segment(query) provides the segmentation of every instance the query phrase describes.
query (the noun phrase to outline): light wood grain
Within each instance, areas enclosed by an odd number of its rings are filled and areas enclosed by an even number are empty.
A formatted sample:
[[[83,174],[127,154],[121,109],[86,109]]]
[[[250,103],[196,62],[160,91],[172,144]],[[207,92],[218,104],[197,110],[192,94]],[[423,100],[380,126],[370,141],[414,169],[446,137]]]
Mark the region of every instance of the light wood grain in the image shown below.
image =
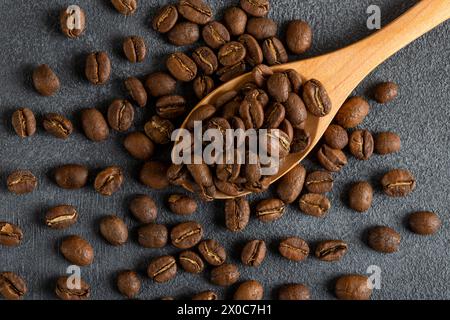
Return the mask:
[[[450,0],[422,0],[404,14],[379,31],[368,37],[347,47],[325,55],[272,67],[274,71],[293,69],[297,70],[306,80],[313,78],[318,79],[325,87],[330,97],[333,106],[331,111],[327,116],[320,118],[315,117],[309,114],[305,129],[311,134],[311,144],[308,149],[301,153],[291,154],[286,158],[281,167],[278,174],[272,177],[272,183],[280,178],[305,158],[318,142],[336,114],[349,95],[365,77],[379,65],[394,54],[424,34],[450,18]],[[229,91],[240,87],[251,79],[251,74],[246,74],[222,85],[201,101],[191,112],[182,125],[183,129],[193,111],[204,104],[214,104],[217,98]],[[226,199],[231,197],[218,192],[216,199]]]

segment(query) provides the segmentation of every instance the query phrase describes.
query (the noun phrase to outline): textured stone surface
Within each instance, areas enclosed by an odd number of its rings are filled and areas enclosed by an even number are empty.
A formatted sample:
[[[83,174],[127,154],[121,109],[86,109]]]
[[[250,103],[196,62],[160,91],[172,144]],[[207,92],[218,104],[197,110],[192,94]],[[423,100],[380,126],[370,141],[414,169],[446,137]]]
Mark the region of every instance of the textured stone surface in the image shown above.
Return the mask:
[[[121,298],[115,286],[115,276],[121,269],[136,269],[145,280],[139,298],[147,299],[170,295],[182,298],[207,289],[217,290],[222,298],[231,296],[234,288],[226,291],[209,283],[209,271],[199,276],[180,271],[175,280],[165,284],[156,284],[146,277],[145,269],[150,259],[159,255],[179,252],[169,245],[162,250],[139,248],[136,239],[137,221],[133,219],[127,209],[127,203],[134,194],[143,193],[151,195],[160,207],[157,222],[172,225],[186,219],[172,214],[166,209],[165,201],[172,190],[158,192],[147,189],[136,180],[141,163],[131,159],[122,146],[123,134],[113,133],[107,141],[99,143],[89,142],[80,131],[78,110],[95,106],[105,110],[112,99],[125,96],[121,81],[128,76],[143,76],[162,67],[165,55],[176,49],[149,28],[150,19],[165,0],[142,1],[135,15],[128,17],[118,14],[107,0],[76,0],[87,12],[87,31],[79,40],[66,39],[58,29],[58,12],[69,2],[60,0],[34,1],[3,0],[0,4],[0,107],[0,176],[0,218],[20,225],[26,235],[20,248],[0,248],[0,271],[15,271],[27,280],[29,290],[28,299],[53,299],[56,279],[65,273],[68,264],[58,252],[58,244],[65,235],[78,234],[89,240],[95,248],[95,262],[82,270],[82,277],[93,286],[93,299],[112,299]],[[449,63],[450,41],[450,26],[447,22],[406,48],[374,71],[356,90],[356,94],[365,94],[377,81],[392,80],[400,84],[400,97],[389,105],[379,105],[371,101],[372,111],[361,127],[374,131],[392,130],[402,137],[401,153],[387,156],[375,156],[366,163],[350,158],[349,164],[336,178],[335,188],[331,194],[332,208],[325,219],[320,220],[301,214],[295,206],[290,206],[282,219],[271,224],[264,224],[252,218],[248,227],[242,234],[231,234],[224,229],[223,203],[201,204],[193,218],[203,223],[206,238],[215,238],[227,248],[230,261],[238,263],[242,275],[241,280],[257,279],[265,286],[265,298],[275,297],[279,285],[290,282],[301,282],[310,286],[313,299],[332,299],[333,278],[346,273],[365,273],[370,264],[380,266],[382,273],[382,287],[373,294],[373,299],[450,299],[450,265],[448,212],[450,171]],[[310,22],[314,31],[314,46],[307,56],[329,52],[369,35],[366,25],[366,9],[372,2],[381,6],[384,25],[409,8],[415,1],[393,0],[294,1],[276,0],[270,16],[280,22],[299,17]],[[92,172],[110,165],[119,165],[125,168],[125,183],[119,192],[111,197],[104,197],[94,192],[92,185],[81,190],[69,191],[57,188],[48,175],[52,167],[69,162],[79,162],[89,166]],[[299,264],[280,258],[276,249],[278,240],[286,235],[299,236],[312,243],[329,238],[343,239],[349,243],[349,251],[342,261],[335,263],[323,263],[312,257]],[[75,122],[77,130],[67,141],[58,140],[43,131],[41,124],[36,135],[20,141],[11,128],[10,119],[13,110],[25,106],[35,111],[40,124],[42,115],[47,112],[61,112]],[[405,199],[390,199],[381,193],[378,181],[385,171],[395,167],[410,168],[417,178],[417,189]],[[394,228],[403,236],[399,253],[383,255],[369,249],[363,240],[364,230],[380,223]],[[86,54],[95,50],[106,50],[112,58],[112,80],[106,86],[94,87],[85,80],[83,71]],[[130,241],[122,247],[113,247],[103,240],[98,232],[100,218],[111,213],[123,217],[132,230]],[[364,215],[346,208],[344,192],[351,183],[364,178],[373,183],[375,190],[373,207]],[[405,218],[409,212],[432,209],[442,217],[443,225],[439,233],[431,237],[422,237],[412,234],[406,227]],[[48,63],[60,77],[62,88],[55,97],[45,98],[38,95],[31,86],[31,71],[37,64]],[[61,202],[76,206],[80,212],[79,223],[67,230],[50,230],[42,223],[46,209]],[[19,168],[32,170],[39,177],[39,187],[31,194],[17,197],[6,191],[7,173]],[[245,267],[239,262],[240,248],[250,239],[265,239],[269,245],[266,261],[258,268]],[[122,38],[134,34],[143,36],[150,47],[149,57],[143,64],[129,64],[121,52]],[[146,110],[137,109],[136,128],[140,128],[153,112],[154,100]],[[217,11],[238,1],[208,1]],[[189,91],[188,87],[180,86],[180,92]],[[257,195],[253,201],[269,195]]]

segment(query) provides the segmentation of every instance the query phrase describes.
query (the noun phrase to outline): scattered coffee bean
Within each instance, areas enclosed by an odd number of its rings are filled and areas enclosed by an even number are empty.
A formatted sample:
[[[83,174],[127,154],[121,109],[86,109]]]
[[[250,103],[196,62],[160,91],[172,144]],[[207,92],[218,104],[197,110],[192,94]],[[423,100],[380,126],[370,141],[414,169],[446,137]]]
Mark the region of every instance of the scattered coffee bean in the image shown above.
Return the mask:
[[[133,15],[137,8],[137,0],[111,0],[111,2],[115,9],[120,13],[124,15]]]
[[[308,192],[313,193],[321,194],[322,193],[326,193],[331,191],[333,187],[334,180],[330,172],[324,171],[315,171],[310,173],[309,173],[305,181],[305,185]]]
[[[300,164],[299,164],[282,177],[279,182],[276,190],[279,197],[284,203],[289,204],[293,203],[297,199],[301,192],[305,181],[306,171],[304,167]]]
[[[203,25],[208,23],[213,17],[213,14],[210,6],[206,4],[203,0],[180,0],[178,6],[178,12],[186,19],[192,22]]]
[[[349,142],[349,149],[353,156],[360,160],[368,160],[372,156],[374,147],[374,141],[371,133],[367,130],[356,130],[350,135]]]
[[[139,294],[141,287],[141,281],[137,273],[133,271],[127,270],[119,273],[117,277],[117,287],[120,293],[126,297],[130,299],[135,297],[135,296]]]
[[[175,128],[171,121],[167,119],[164,119],[157,115],[155,115],[145,124],[144,129],[147,136],[153,141],[158,144],[166,144],[170,143],[172,133],[175,129]]]
[[[422,211],[416,212],[411,214],[408,219],[409,226],[412,231],[417,234],[422,235],[431,235],[436,233],[440,229],[442,222],[438,215],[432,212],[428,211]]]
[[[318,117],[322,117],[328,114],[331,110],[332,106],[331,101],[325,88],[320,81],[315,79],[311,79],[304,84],[303,91],[303,100],[309,112]]]
[[[264,296],[264,291],[263,287],[261,283],[255,280],[250,280],[242,283],[239,286],[235,292],[233,296],[233,300],[254,301],[258,300],[262,300]]]
[[[371,228],[368,232],[368,243],[371,248],[376,251],[384,253],[392,253],[398,251],[401,240],[401,235],[391,228],[384,226],[378,226]]]
[[[236,7],[231,7],[227,9],[226,9],[224,13],[224,21],[227,28],[232,36],[239,36],[245,33],[245,31],[247,23],[247,16],[245,12],[240,8]]]
[[[385,104],[392,101],[398,96],[398,92],[399,88],[398,85],[392,82],[384,82],[377,85],[374,90],[374,97],[377,102],[383,104]]]
[[[156,161],[151,161],[144,164],[140,172],[140,181],[145,185],[151,188],[156,189],[163,189],[169,187],[169,182],[167,178],[167,174],[168,164],[162,162]]]
[[[25,194],[32,192],[36,188],[38,183],[37,178],[33,175],[31,171],[25,170],[18,170],[13,172],[8,176],[7,181],[7,187],[10,192],[20,195]]]
[[[260,65],[255,66],[253,70],[252,69],[252,74],[254,82],[259,86],[257,87],[263,87],[270,76],[272,76],[274,73],[270,67],[266,65],[262,64],[258,64]]]
[[[112,215],[102,218],[100,222],[100,232],[103,237],[111,244],[115,246],[119,246],[125,244],[128,239],[128,228],[124,221],[120,218]]]
[[[68,164],[56,168],[54,171],[54,178],[57,185],[62,188],[67,189],[78,189],[83,187],[86,185],[88,177],[88,171],[87,167],[82,165],[76,164]]]
[[[70,136],[73,131],[73,126],[70,120],[62,115],[55,113],[49,113],[44,116],[43,121],[43,126],[46,131],[52,135],[58,138],[62,139],[66,139]]]
[[[98,173],[95,179],[94,183],[94,187],[97,192],[105,196],[110,196],[114,193],[118,191],[122,184],[124,179],[122,169],[117,166],[112,166],[105,169]]]
[[[240,276],[240,273],[236,265],[232,264],[228,264],[226,263],[212,269],[211,274],[211,282],[216,285],[223,286],[230,286],[237,282]]]
[[[198,244],[201,240],[203,236],[203,230],[202,226],[198,223],[193,221],[190,221],[179,224],[172,229],[170,236],[172,243],[175,247],[182,249],[187,249],[192,247]]]
[[[218,59],[221,64],[225,66],[232,66],[243,60],[246,56],[247,52],[246,53],[246,48],[240,42],[232,41],[233,42],[229,42],[221,47],[218,53]]]
[[[126,136],[123,142],[125,148],[133,158],[140,160],[148,160],[154,155],[155,151],[155,146],[153,142],[144,134],[140,132],[132,132]]]
[[[374,140],[375,148],[375,152],[379,154],[384,155],[397,152],[400,150],[401,146],[401,142],[400,137],[396,134],[392,132],[383,132],[376,135]]]
[[[149,75],[146,80],[145,84],[151,96],[156,97],[164,96],[166,95],[170,95],[174,93],[176,89],[176,81],[173,77],[168,74],[164,72],[156,72]]]
[[[218,266],[222,265],[225,261],[227,257],[226,251],[225,251],[224,247],[215,240],[210,239],[202,241],[198,246],[198,249],[204,260],[208,263],[213,266]]]
[[[240,5],[242,9],[250,15],[253,16],[258,17],[262,17],[267,15],[270,9],[270,1],[268,0],[240,0]]]
[[[39,66],[33,71],[32,78],[34,87],[39,94],[43,96],[53,96],[60,88],[60,81],[58,77],[48,65],[44,64]]]
[[[82,110],[81,115],[81,123],[85,134],[87,138],[93,141],[101,141],[107,139],[109,135],[109,130],[108,125],[104,117],[100,111],[94,108],[91,108]]]
[[[348,99],[342,106],[339,110],[335,117],[336,123],[346,129],[355,127],[362,123],[365,118],[368,114],[370,110],[370,106],[366,100],[361,97],[356,96]]]
[[[116,99],[111,104],[108,109],[108,112],[107,116],[108,122],[112,129],[120,132],[124,132],[128,130],[132,126],[134,119],[134,109],[130,102],[126,100]]]
[[[197,67],[194,61],[182,52],[177,52],[170,55],[166,62],[166,66],[169,71],[172,75],[174,77],[179,80],[184,82],[188,82],[194,80],[197,74]]]
[[[111,63],[107,53],[105,52],[95,52],[90,54],[89,54],[86,61],[85,72],[86,77],[92,84],[97,85],[103,85],[109,80],[111,72]]]
[[[172,279],[176,276],[177,268],[176,261],[174,257],[167,255],[153,259],[148,266],[147,271],[148,276],[158,283],[163,283],[168,281]]]
[[[0,220],[0,245],[5,246],[11,247],[14,246],[18,246],[21,242],[23,238],[23,231],[17,226],[13,224],[6,222],[1,222]]]
[[[192,299],[193,300],[207,300],[205,301],[212,300],[218,300],[218,297],[216,293],[212,291],[206,291],[199,293],[193,296]]]
[[[302,284],[289,284],[282,286],[279,290],[278,295],[278,299],[281,300],[310,300],[311,295],[308,287]]]
[[[182,96],[176,95],[170,95],[168,96],[160,97],[156,103],[156,111],[158,115],[162,118],[167,119],[173,119],[182,116],[186,111],[186,100]]]
[[[81,36],[85,29],[86,25],[86,18],[85,13],[83,9],[76,5],[71,5],[62,10],[60,14],[60,27],[63,34],[72,39]]]
[[[204,46],[198,48],[193,52],[192,57],[195,62],[200,69],[206,74],[204,75],[211,75],[217,70],[218,66],[218,60],[215,54],[210,48]],[[205,84],[204,87],[208,87]],[[198,77],[197,79],[201,78],[202,77]],[[194,85],[195,87],[195,83],[194,81]],[[212,86],[214,85],[213,83]]]
[[[275,198],[263,200],[257,204],[256,209],[256,217],[263,222],[269,222],[274,221],[280,218],[284,213],[285,209],[285,205],[283,201]]]
[[[130,62],[135,63],[144,61],[147,54],[147,48],[145,42],[145,41],[142,37],[138,36],[132,36],[125,38],[125,39],[123,43],[123,50],[126,57]]]
[[[222,68],[220,68],[217,72],[217,76],[219,76],[220,81],[225,82],[227,82],[245,73],[246,67],[245,63],[246,62],[242,61],[232,66],[226,66]]]
[[[65,229],[71,226],[77,222],[78,217],[78,213],[75,207],[70,205],[60,205],[52,208],[48,210],[45,216],[45,224],[49,227],[53,229]]]
[[[350,208],[359,212],[364,212],[368,210],[371,206],[373,198],[373,188],[368,182],[362,181],[354,184],[351,187],[348,195]]]
[[[342,151],[338,149],[334,149],[325,144],[324,143],[317,153],[317,158],[320,164],[327,170],[333,172],[337,172],[341,170],[347,163],[347,159],[346,155]]]
[[[385,174],[381,180],[381,184],[383,188],[384,193],[389,196],[394,197],[402,197],[406,196],[414,190],[416,185],[416,181],[412,173],[407,170],[397,169],[392,170]]]
[[[179,260],[180,264],[185,271],[191,273],[197,274],[202,272],[205,268],[204,263],[200,256],[196,253],[188,250],[189,251],[183,251],[179,256]]]
[[[188,196],[180,194],[174,194],[169,197],[168,202],[171,211],[176,214],[179,215],[190,215],[194,213],[197,209],[197,205],[196,201],[192,198]]]
[[[69,262],[79,266],[85,266],[89,265],[93,262],[94,258],[94,250],[89,242],[82,238],[76,235],[72,235],[65,238],[62,242],[60,246],[60,251],[62,254]]]
[[[12,116],[12,125],[17,135],[22,138],[28,137],[34,135],[36,131],[36,122],[35,117],[32,111],[28,108],[22,108],[15,111]]]
[[[312,193],[302,195],[299,201],[299,207],[302,212],[309,215],[316,217],[324,217],[327,212],[331,207],[331,203],[325,195]]]
[[[301,54],[307,51],[311,47],[312,39],[312,32],[311,28],[307,22],[300,20],[292,20],[288,25],[286,31],[286,42],[287,46],[292,53],[297,54]]]
[[[265,258],[267,249],[264,240],[252,240],[247,243],[244,247],[241,253],[241,260],[243,264],[248,266],[257,267],[262,263]]]
[[[277,32],[277,25],[272,19],[264,17],[258,17],[256,18],[250,18],[247,23],[246,29],[247,33],[254,37],[258,40],[262,40],[276,36]]]
[[[199,76],[194,80],[193,85],[194,93],[196,94],[197,98],[201,100],[214,90],[214,85],[215,87],[214,81],[211,77],[202,75],[200,76]]]
[[[175,25],[178,19],[178,11],[175,5],[167,5],[162,8],[154,18],[152,22],[152,26],[154,30],[159,32],[162,33],[166,33],[170,31]]]
[[[213,21],[205,26],[203,29],[202,34],[203,39],[208,46],[213,49],[219,49],[223,45],[230,41],[230,35],[227,29],[224,25],[217,21]]]
[[[367,276],[355,274],[348,275],[342,276],[336,281],[335,286],[335,294],[338,299],[343,300],[369,300],[372,293],[372,288],[369,284],[369,279]]]
[[[327,241],[322,241],[316,246],[315,253],[316,258],[320,260],[329,262],[341,260],[343,256],[347,253],[348,247],[347,243],[341,240],[325,240]]]
[[[263,43],[262,48],[264,57],[268,65],[274,65],[286,63],[288,60],[288,56],[283,44],[279,39],[275,37],[267,38]]]
[[[176,23],[174,27],[167,33],[168,39],[171,44],[178,46],[186,46],[191,45],[198,41],[200,37],[200,31],[198,25],[194,23],[185,21]]]
[[[230,199],[225,201],[225,221],[227,229],[233,232],[242,231],[247,225],[249,221],[250,213],[250,206],[248,202],[245,198],[241,197],[239,198]]]
[[[168,239],[168,230],[166,226],[159,224],[152,223],[142,226],[138,230],[138,241],[140,245],[146,248],[162,248],[167,245]]]
[[[347,145],[349,141],[348,133],[347,132],[344,128],[339,125],[335,124],[331,124],[327,129],[324,134],[323,137],[324,142],[329,146],[334,149],[340,149],[340,150],[344,149]]]
[[[284,257],[289,260],[296,261],[301,261],[305,260],[308,256],[310,250],[308,244],[303,239],[296,237],[291,237],[285,239],[281,241],[278,247],[279,253]]]
[[[65,276],[58,278],[55,290],[56,295],[63,300],[85,300],[89,298],[91,293],[91,289],[89,285],[82,279],[80,279],[79,286],[74,285],[73,281],[70,277]]]
[[[155,203],[149,196],[145,195],[136,195],[131,201],[129,205],[129,209],[135,218],[142,223],[150,223],[155,221],[157,216],[157,207]]]
[[[9,300],[20,300],[26,295],[28,291],[27,286],[24,279],[18,275],[12,272],[0,272],[0,294],[4,299]]]

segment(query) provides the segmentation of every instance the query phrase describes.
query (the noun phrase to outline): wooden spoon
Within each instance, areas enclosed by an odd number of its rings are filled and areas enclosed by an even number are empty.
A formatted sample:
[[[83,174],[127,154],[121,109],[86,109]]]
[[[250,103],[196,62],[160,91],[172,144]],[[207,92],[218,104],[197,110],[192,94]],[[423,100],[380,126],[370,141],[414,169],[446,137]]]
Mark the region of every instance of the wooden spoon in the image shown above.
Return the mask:
[[[376,67],[402,48],[440,24],[450,18],[450,0],[422,0],[411,9],[381,30],[358,42],[337,51],[313,58],[272,67],[274,71],[293,69],[299,72],[305,80],[313,78],[319,80],[327,90],[333,106],[329,114],[320,118],[314,117],[309,113],[305,129],[311,135],[311,144],[304,152],[292,154],[285,158],[277,175],[271,177],[271,183],[275,182],[305,158],[318,142],[338,111],[349,95],[366,76]],[[252,80],[251,74],[245,74],[222,85],[202,100],[191,112],[180,127],[185,128],[187,122],[194,111],[205,104],[214,104],[217,99],[226,92],[239,88],[244,84]],[[233,197],[217,192],[216,199],[228,199]],[[252,193],[245,191],[242,195]]]

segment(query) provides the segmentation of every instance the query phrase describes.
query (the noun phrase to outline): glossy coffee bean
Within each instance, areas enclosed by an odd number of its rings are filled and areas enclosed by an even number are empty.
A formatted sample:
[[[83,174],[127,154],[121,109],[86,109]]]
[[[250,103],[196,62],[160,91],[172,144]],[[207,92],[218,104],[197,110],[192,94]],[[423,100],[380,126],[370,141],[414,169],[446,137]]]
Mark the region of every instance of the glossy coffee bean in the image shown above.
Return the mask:
[[[368,182],[362,181],[354,184],[351,187],[348,194],[348,199],[350,208],[359,212],[365,212],[371,207],[373,198],[373,188]]]
[[[241,260],[244,265],[255,267],[259,266],[265,258],[267,250],[265,242],[262,240],[252,240],[247,243],[242,250],[241,255]]]
[[[227,29],[224,25],[216,21],[212,21],[214,22],[209,23],[203,28],[202,35],[203,39],[208,46],[213,49],[218,49],[225,44],[230,41],[230,35]]]
[[[167,34],[168,39],[171,44],[178,46],[186,46],[191,45],[198,41],[200,37],[200,31],[198,25],[194,23],[190,22],[182,21],[184,22],[179,22],[175,24],[175,25]]]
[[[310,173],[309,173],[305,181],[305,186],[309,193],[326,193],[331,191],[333,187],[334,180],[332,176],[329,172],[325,171],[314,171]]]
[[[158,283],[163,283],[168,281],[172,279],[176,276],[177,268],[176,261],[174,257],[167,255],[153,259],[148,266],[147,271],[148,276]]]
[[[291,145],[291,152],[294,153],[301,153],[303,152],[310,146],[311,142],[311,138],[308,132],[303,129],[294,129],[293,133],[293,137]]]
[[[120,13],[124,15],[132,15],[136,11],[138,4],[137,5],[137,0],[111,0],[111,2],[115,9]]]
[[[261,128],[264,122],[264,112],[263,107],[261,103],[255,99],[244,99],[239,108],[239,114],[245,125],[246,129],[257,129]]]
[[[132,36],[125,38],[125,39],[123,43],[123,50],[126,57],[130,62],[135,63],[144,61],[146,57],[147,53],[147,48],[145,42],[145,41],[142,37],[138,36]]]
[[[12,272],[0,272],[0,294],[4,299],[9,300],[19,300],[23,298],[27,294],[28,290],[27,286],[24,279],[18,275]]]
[[[309,112],[318,117],[322,117],[328,114],[331,110],[332,106],[331,101],[325,88],[320,81],[315,79],[311,79],[304,84],[303,91],[303,100]]]
[[[194,61],[185,54],[181,52],[177,52],[170,55],[166,62],[166,66],[169,71],[173,77],[179,80],[184,82],[188,82],[194,80],[197,74],[197,67]]]
[[[73,131],[73,126],[70,120],[62,115],[54,113],[49,113],[44,115],[43,122],[43,126],[46,131],[52,135],[58,138],[62,139],[66,139],[70,136]]]
[[[290,92],[288,96],[287,100],[285,104],[286,116],[287,120],[289,120],[293,127],[298,128],[302,128],[307,118],[307,113],[306,108],[300,96],[293,92]]]
[[[86,185],[88,177],[88,169],[86,166],[77,164],[68,164],[56,168],[54,171],[54,179],[57,185],[62,188],[67,189],[78,189],[83,187]]]
[[[25,170],[18,170],[13,172],[8,176],[7,181],[7,187],[10,192],[20,195],[30,193],[36,188],[38,183],[37,178],[33,175],[31,171]]]
[[[214,80],[210,77],[201,75],[196,78],[193,83],[193,88],[194,92],[198,99],[202,99],[205,97],[214,90],[215,85]]]
[[[299,202],[299,207],[302,212],[309,215],[316,217],[324,217],[331,206],[331,204],[327,197],[321,194],[309,193],[300,197]]]
[[[275,198],[263,200],[256,205],[256,216],[260,221],[265,222],[269,222],[274,221],[281,218],[284,213],[285,209],[285,205],[283,201]]]
[[[389,196],[394,197],[402,197],[406,196],[414,190],[416,186],[416,182],[415,178],[412,173],[407,170],[400,169],[396,169],[390,171],[383,176],[381,180],[381,184],[383,188],[384,193]]]
[[[179,224],[172,229],[170,233],[170,237],[173,245],[178,248],[183,249],[187,249],[192,247],[198,244],[201,240],[203,236],[203,230],[202,226],[198,223],[193,221],[190,221]]]
[[[65,258],[70,262],[76,265],[81,266],[85,266],[89,265],[93,262],[94,258],[94,251],[90,243],[84,239],[78,236],[72,235],[74,236],[69,236],[65,238],[62,242],[60,246],[60,251]]]
[[[250,280],[242,283],[239,286],[236,290],[233,296],[233,300],[252,301],[262,300],[264,296],[264,289],[261,283],[255,280]]]
[[[120,218],[112,215],[102,218],[100,222],[100,228],[99,226],[100,233],[106,241],[115,246],[119,246],[125,244],[128,239],[128,228],[124,221]]]
[[[136,195],[131,201],[129,205],[129,209],[132,214],[139,222],[144,223],[150,223],[155,221],[157,216],[157,207],[154,201],[149,196],[145,195]]]
[[[120,132],[124,132],[128,130],[133,124],[134,118],[134,109],[130,102],[126,100],[116,99],[111,104],[108,109],[107,117],[110,127],[115,130]]]
[[[180,194],[174,194],[169,196],[168,203],[169,207],[172,212],[178,215],[190,215],[194,213],[197,209],[197,205],[196,201],[192,198],[188,196]]]
[[[205,75],[211,75],[217,70],[218,66],[218,61],[217,57],[214,52],[209,48],[205,46],[197,48],[194,52],[193,51],[192,58],[199,68],[203,71]]]
[[[203,241],[198,244],[198,249],[204,260],[209,264],[213,266],[217,266],[221,265],[226,261],[227,255],[224,247],[219,243],[215,240],[209,239]]]
[[[0,245],[10,247],[19,245],[23,239],[23,231],[17,226],[8,222],[0,221]]]
[[[66,276],[58,278],[56,285],[55,292],[59,299],[66,300],[87,300],[91,294],[91,290],[90,285],[86,283],[83,279],[80,279],[79,287],[77,288],[73,280]]]
[[[245,73],[246,69],[246,65],[244,61],[243,61],[231,66],[225,66],[221,68],[217,71],[217,77],[218,75],[220,81],[225,82],[227,82]]]
[[[17,135],[22,138],[28,137],[34,135],[36,131],[36,122],[35,117],[32,111],[28,108],[22,108],[15,111],[12,116],[11,122],[14,129]]]
[[[154,97],[158,97],[168,95],[170,95],[174,93],[176,89],[176,81],[173,77],[168,74],[164,72],[156,72],[149,75],[146,80],[145,85],[148,90],[150,95]]]
[[[372,289],[369,285],[369,279],[367,276],[355,274],[341,276],[336,282],[334,291],[337,298],[341,300],[369,300],[372,293]]]
[[[368,160],[372,156],[374,148],[374,141],[371,133],[367,130],[356,130],[350,135],[349,142],[349,149],[354,157],[360,160]]]
[[[301,261],[305,260],[308,256],[310,250],[308,244],[303,239],[296,237],[291,237],[285,239],[281,241],[278,247],[279,253],[284,257],[289,260],[296,261]]]
[[[240,43],[240,42],[232,41],[223,45],[220,49],[218,53],[218,59],[220,63],[224,66],[230,66],[234,65],[243,60],[246,56],[246,49],[243,44]]]
[[[347,163],[347,158],[345,154],[341,150],[332,148],[325,144],[324,143],[317,153],[317,158],[322,167],[327,170],[333,172],[337,172],[341,170]]]
[[[131,299],[138,295],[141,289],[141,280],[136,272],[130,270],[126,270],[119,273],[117,277],[117,287],[120,293],[127,298]]]
[[[165,163],[157,161],[151,161],[144,164],[140,172],[140,181],[145,185],[153,189],[158,189],[158,190],[166,188],[169,186],[169,182],[167,178],[167,170],[169,165]]]
[[[240,273],[236,265],[232,264],[228,264],[226,263],[212,269],[211,274],[211,282],[216,285],[227,287],[225,286],[230,286],[237,282],[240,276]]]
[[[192,251],[186,250],[188,251],[183,251],[179,256],[179,262],[183,269],[187,272],[196,274],[200,273],[204,270],[205,266],[203,261],[201,257],[196,253]]]
[[[239,198],[230,199],[225,201],[225,223],[228,230],[235,232],[242,231],[247,225],[249,221],[250,215],[250,206],[248,202],[245,198],[241,197]]]
[[[355,127],[362,123],[365,118],[368,114],[370,110],[370,106],[366,100],[361,97],[356,96],[348,99],[341,107],[336,115],[335,119],[336,123],[346,129]]]
[[[199,164],[187,164],[187,168],[190,174],[197,185],[199,195],[206,201],[213,201],[216,191],[214,181],[211,170],[204,162]]]
[[[104,117],[100,111],[94,108],[91,108],[82,110],[81,115],[81,121],[82,127],[87,138],[93,141],[102,141],[108,138],[109,134],[109,130],[108,125]]]
[[[159,116],[164,119],[173,119],[182,116],[186,111],[186,101],[183,96],[175,95],[170,95],[168,96],[164,96],[159,98],[156,103],[155,108],[156,106],[156,111]]]
[[[265,17],[259,17],[255,18],[250,18],[247,23],[246,32],[254,37],[258,40],[262,40],[276,36],[277,32],[277,25],[272,19]]]
[[[107,168],[106,168],[97,174],[94,183],[94,187],[97,192],[105,196],[110,196],[119,190],[123,182],[124,176],[121,168],[117,166],[112,166]]]
[[[133,158],[140,160],[148,160],[154,155],[155,151],[155,145],[144,133],[138,132],[132,132],[126,136],[123,142],[124,147]]]
[[[162,33],[166,33],[170,31],[175,25],[178,19],[178,11],[175,5],[167,5],[163,7],[162,7],[155,17],[153,18],[152,22],[152,26],[154,30],[159,32]]]
[[[399,88],[398,85],[392,82],[384,82],[377,85],[374,90],[374,97],[377,102],[384,104],[392,101],[398,96],[398,92]]]
[[[245,35],[240,36],[238,40],[242,43],[246,50],[246,55],[245,60],[250,66],[254,66],[259,65],[263,62],[264,57],[263,54],[262,49],[257,40],[252,36],[248,34],[243,34]]]
[[[392,253],[398,251],[400,245],[401,239],[401,235],[397,232],[391,228],[384,226],[377,226],[369,229],[368,234],[368,239],[367,237],[368,244],[373,250],[384,253]]]
[[[154,142],[158,144],[166,144],[170,143],[171,139],[172,133],[175,129],[175,128],[171,121],[167,119],[164,119],[157,115],[155,115],[145,124],[144,128],[146,135]]]
[[[302,284],[286,284],[288,285],[284,285],[279,289],[278,294],[278,299],[281,300],[310,300],[311,296],[310,291],[308,287]]]
[[[315,255],[319,260],[324,261],[331,262],[341,260],[343,256],[347,253],[348,247],[347,243],[341,240],[325,240],[327,241],[322,241],[318,243],[315,249]]]
[[[442,224],[441,220],[438,215],[432,212],[428,211],[422,211],[416,212],[411,214],[408,219],[408,223],[411,230],[415,233],[421,235],[432,235],[436,233],[440,228]]]
[[[243,10],[251,16],[262,17],[267,15],[270,9],[270,1],[268,0],[240,0],[240,5]]]
[[[197,24],[203,25],[209,22],[213,17],[212,9],[209,5],[202,0],[180,0],[178,4],[178,12],[186,19]]]
[[[292,53],[297,54],[301,54],[307,51],[311,47],[312,41],[312,32],[311,28],[307,22],[300,20],[294,20],[289,22],[286,31],[286,42],[287,46]]]
[[[400,137],[396,134],[392,132],[381,132],[376,135],[374,139],[374,148],[376,153],[382,155],[384,155],[394,153],[399,151],[401,147],[401,142]]]
[[[75,207],[70,205],[60,205],[52,208],[48,210],[45,216],[45,224],[49,227],[53,229],[65,229],[71,226],[77,222],[78,218],[78,213]]]
[[[349,141],[348,133],[347,132],[344,128],[339,125],[335,124],[331,124],[324,133],[323,138],[324,143],[334,149],[340,149],[340,150],[344,149],[347,145]]]
[[[61,10],[59,18],[61,30],[66,37],[74,39],[81,36],[86,28],[86,16],[84,10],[78,6],[74,5],[70,5],[65,9]]]
[[[159,224],[152,223],[139,227],[138,232],[138,241],[140,245],[146,248],[162,248],[167,245],[168,239],[168,230],[166,226]]]
[[[286,63],[288,60],[288,56],[283,44],[277,37],[272,37],[265,40],[262,45],[263,54],[267,64],[271,66],[274,65]]]
[[[286,74],[282,73],[275,73],[268,78],[267,82],[268,92],[271,97],[275,99],[275,101],[283,103],[287,101],[289,97],[289,93],[291,92],[291,85],[289,80]]]
[[[259,87],[264,87],[266,84],[267,79],[275,73],[272,70],[269,66],[262,64],[258,64],[260,65],[255,66],[252,71],[252,76],[254,81],[258,86]]]
[[[247,16],[245,12],[241,8],[237,7],[231,7],[227,9],[226,9],[224,13],[224,17],[223,18],[226,26],[232,36],[239,36],[245,33],[245,30],[247,22]]]
[[[43,96],[53,96],[60,88],[60,80],[54,72],[48,65],[44,64],[39,66],[33,71],[32,78],[34,87],[39,94]]]
[[[134,77],[129,77],[124,81],[124,85],[129,95],[137,105],[141,107],[145,107],[147,103],[148,96],[143,84],[140,80]]]
[[[88,55],[86,62],[85,69],[85,73],[86,77],[92,84],[97,85],[103,85],[109,80],[111,72],[111,63],[107,53],[105,52],[95,52]]]
[[[297,199],[301,192],[303,188],[305,180],[306,172],[305,168],[300,164],[299,164],[290,171],[280,179],[279,183],[278,183],[276,191],[279,197],[284,203],[288,204],[292,203]]]

